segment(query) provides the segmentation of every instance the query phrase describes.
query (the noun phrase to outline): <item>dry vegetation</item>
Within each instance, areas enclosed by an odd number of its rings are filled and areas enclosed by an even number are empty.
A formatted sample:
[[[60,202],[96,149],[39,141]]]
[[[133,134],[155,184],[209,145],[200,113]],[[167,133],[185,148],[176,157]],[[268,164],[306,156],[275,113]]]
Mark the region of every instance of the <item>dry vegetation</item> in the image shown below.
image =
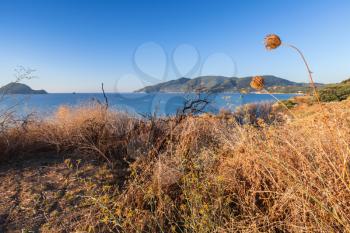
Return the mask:
[[[222,112],[218,115],[204,114],[198,116],[204,106],[202,101],[188,102],[181,114],[174,117],[141,119],[122,113],[109,111],[105,106],[97,105],[78,108],[61,107],[53,117],[42,119],[27,118],[23,123],[0,117],[0,140],[0,232],[210,232],[350,232],[350,99],[335,103],[321,104],[310,69],[301,51],[293,45],[284,44],[276,34],[265,37],[265,48],[272,50],[284,45],[297,51],[305,63],[316,99],[301,97],[281,102],[274,107],[267,104],[243,106],[234,113]],[[252,88],[264,89],[264,80],[258,76],[252,80]],[[345,97],[343,89],[338,94]]]
[[[217,116],[207,114],[177,118],[160,118],[140,119],[121,113],[106,111],[105,107],[95,106],[76,108],[61,107],[53,117],[44,120],[32,119],[7,130],[0,135],[0,191],[3,196],[0,202],[0,232],[7,232],[177,232],[350,232],[350,165],[349,161],[350,125],[350,100],[342,102],[308,106],[301,104],[292,110],[293,117],[285,118],[278,114],[271,114],[270,107],[245,107],[235,114],[224,112]],[[254,117],[256,112],[263,113],[261,118]]]

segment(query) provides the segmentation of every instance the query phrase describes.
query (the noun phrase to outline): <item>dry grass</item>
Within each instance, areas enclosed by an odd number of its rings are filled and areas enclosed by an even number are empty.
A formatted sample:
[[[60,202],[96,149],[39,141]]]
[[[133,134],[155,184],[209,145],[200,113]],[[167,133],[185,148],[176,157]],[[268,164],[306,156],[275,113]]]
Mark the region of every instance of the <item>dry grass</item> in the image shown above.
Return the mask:
[[[325,104],[322,108],[317,105],[292,110],[296,118],[282,124],[280,120],[265,120],[254,119],[253,124],[240,124],[236,115],[227,113],[216,116],[205,114],[199,117],[190,116],[177,123],[174,118],[141,120],[121,113],[106,112],[103,108],[95,106],[73,109],[62,107],[53,118],[40,121],[36,120],[3,133],[0,139],[3,161],[14,155],[32,156],[39,151],[49,151],[66,155],[77,155],[82,158],[93,157],[108,162],[112,170],[124,167],[129,170],[115,184],[105,189],[90,193],[84,198],[90,210],[80,223],[76,230],[95,232],[350,232],[350,172],[349,168],[350,118],[350,100],[337,103]]]

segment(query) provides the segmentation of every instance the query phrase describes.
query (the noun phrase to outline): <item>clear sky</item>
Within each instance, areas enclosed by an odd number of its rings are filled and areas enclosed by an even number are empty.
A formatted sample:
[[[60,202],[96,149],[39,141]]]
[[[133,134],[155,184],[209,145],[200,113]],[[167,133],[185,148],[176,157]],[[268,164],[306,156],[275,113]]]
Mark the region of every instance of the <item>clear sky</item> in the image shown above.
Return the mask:
[[[307,75],[302,63],[296,53],[285,47],[268,53],[263,46],[263,39],[266,34],[273,33],[280,35],[283,41],[296,45],[303,51],[309,61],[317,82],[338,82],[350,77],[350,0],[226,0],[209,1],[199,0],[29,0],[0,0],[0,85],[14,80],[13,71],[19,65],[36,69],[38,78],[25,82],[34,88],[47,90],[51,92],[98,92],[103,81],[108,91],[130,91],[143,86],[184,76],[193,77],[204,75],[247,76],[261,74],[270,74],[296,81],[307,82]]]

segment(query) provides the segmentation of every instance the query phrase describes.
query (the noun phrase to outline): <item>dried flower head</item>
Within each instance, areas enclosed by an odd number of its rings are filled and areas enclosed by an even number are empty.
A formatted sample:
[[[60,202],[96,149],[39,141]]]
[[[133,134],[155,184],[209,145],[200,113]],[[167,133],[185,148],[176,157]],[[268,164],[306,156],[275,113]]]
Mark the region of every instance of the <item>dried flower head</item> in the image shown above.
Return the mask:
[[[264,44],[265,42],[265,48],[268,50],[276,49],[278,47],[282,44],[282,42],[280,38],[280,37],[275,34],[270,34],[266,36],[265,39]]]
[[[254,77],[253,77],[251,82],[250,85],[253,89],[260,90],[264,88],[264,78],[260,76],[256,76]]]

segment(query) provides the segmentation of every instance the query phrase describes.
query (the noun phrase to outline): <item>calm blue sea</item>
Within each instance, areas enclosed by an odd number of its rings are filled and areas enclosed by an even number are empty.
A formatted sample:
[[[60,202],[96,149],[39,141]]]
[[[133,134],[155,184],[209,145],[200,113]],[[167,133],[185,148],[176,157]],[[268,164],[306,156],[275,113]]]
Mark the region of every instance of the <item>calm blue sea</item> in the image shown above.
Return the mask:
[[[63,93],[59,94],[34,95],[9,95],[0,101],[0,110],[4,110],[10,108],[15,111],[20,115],[25,115],[31,113],[35,113],[40,116],[46,116],[52,114],[60,105],[74,106],[88,104],[92,102],[100,102],[104,103],[104,98],[102,94],[94,93],[85,93],[71,94]],[[139,93],[109,93],[107,95],[110,107],[114,109],[128,112],[132,114],[141,114],[145,115],[149,114],[166,115],[174,115],[178,109],[182,107],[185,100],[194,97],[190,94],[176,93],[155,93],[151,94]],[[211,103],[206,110],[215,113],[224,108],[233,110],[237,107],[247,103],[266,102],[275,102],[276,100],[268,94],[247,94],[243,95],[236,93],[221,93],[209,96]],[[275,94],[276,97],[281,100],[294,96],[294,94]]]

